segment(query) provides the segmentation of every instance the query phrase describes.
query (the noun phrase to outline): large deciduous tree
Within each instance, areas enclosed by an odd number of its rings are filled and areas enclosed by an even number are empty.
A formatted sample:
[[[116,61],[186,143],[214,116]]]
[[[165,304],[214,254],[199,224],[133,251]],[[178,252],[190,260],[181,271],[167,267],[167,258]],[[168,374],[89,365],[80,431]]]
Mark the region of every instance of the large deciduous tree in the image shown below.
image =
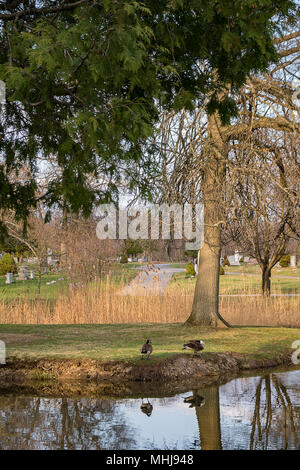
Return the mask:
[[[295,6],[295,2],[286,0],[241,1],[191,0],[188,6],[181,0],[146,0],[142,2],[129,0],[68,0],[25,0],[0,3],[0,78],[6,83],[6,104],[2,105],[0,129],[0,208],[14,209],[17,218],[25,218],[36,202],[37,174],[43,165],[47,166],[48,159],[55,157],[62,171],[51,181],[40,198],[49,207],[61,201],[74,213],[81,211],[88,216],[94,203],[105,202],[112,198],[112,187],[106,185],[105,190],[91,188],[87,183],[88,176],[99,177],[100,172],[104,173],[110,182],[111,175],[121,175],[128,162],[138,162],[141,157],[141,148],[152,132],[158,117],[158,106],[169,108],[191,107],[196,99],[202,102],[208,95],[210,112],[219,111],[220,118],[225,119],[234,111],[233,102],[225,95],[220,105],[218,98],[223,85],[229,84],[232,90],[239,88],[251,71],[263,70],[277,56],[272,43],[272,35],[275,23],[282,15],[289,15]],[[32,177],[23,182],[11,181],[11,171],[17,172],[25,164],[30,167]],[[130,165],[129,175],[134,182],[134,166]],[[207,63],[204,70],[199,66],[202,62]]]
[[[250,208],[244,196],[241,203],[241,190],[245,193],[248,189],[253,192],[259,187],[263,195],[256,194],[257,208],[267,213],[275,224],[274,207],[279,225],[278,253],[264,259],[256,254],[264,272],[265,286],[267,286],[271,268],[276,262],[286,240],[292,229],[291,222],[299,207],[299,168],[297,140],[299,135],[299,107],[293,98],[295,91],[294,77],[296,60],[299,56],[299,30],[293,27],[293,31],[273,40],[281,60],[271,66],[267,73],[250,75],[244,87],[235,95],[239,110],[238,116],[228,124],[223,122],[219,111],[210,114],[202,107],[191,113],[184,110],[179,114],[171,113],[163,118],[161,127],[162,183],[165,187],[166,198],[176,199],[180,192],[182,202],[203,202],[205,215],[204,242],[201,250],[198,277],[196,285],[193,307],[187,323],[216,326],[220,315],[218,310],[219,270],[219,263],[221,244],[221,230],[232,210],[239,208],[238,214],[244,218],[243,223],[246,228]],[[224,88],[223,93],[234,94],[234,90],[228,86]],[[255,219],[250,219],[249,224],[255,225]],[[251,181],[251,188],[246,186]]]

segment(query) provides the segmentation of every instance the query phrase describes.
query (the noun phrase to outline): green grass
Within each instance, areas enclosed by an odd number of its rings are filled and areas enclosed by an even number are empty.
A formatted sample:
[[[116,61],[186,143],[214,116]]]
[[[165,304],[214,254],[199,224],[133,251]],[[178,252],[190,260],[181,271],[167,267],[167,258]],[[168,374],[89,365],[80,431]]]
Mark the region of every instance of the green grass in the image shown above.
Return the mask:
[[[9,285],[5,284],[5,276],[0,276],[0,299],[9,302],[18,299],[33,300],[37,297],[38,289],[38,282],[37,278],[32,280],[22,281],[16,280],[16,276],[14,276],[14,283]],[[67,278],[63,273],[57,274],[42,275],[41,286],[41,299],[46,299],[50,301],[54,301],[68,289],[69,280]],[[115,263],[117,264],[110,265],[107,272],[111,272],[111,279],[115,284],[119,284],[122,282],[129,282],[138,274],[138,270],[132,269],[138,265],[138,263],[129,263],[124,265]],[[47,285],[47,282],[59,279],[60,278],[64,278],[64,280],[58,281],[55,284]]]
[[[225,266],[225,271],[228,273],[232,272],[236,273],[253,274],[261,275],[261,268],[257,265],[239,265],[237,266]],[[300,277],[300,267],[294,268],[289,267],[283,268],[281,266],[273,268],[272,273],[273,276],[285,276]],[[185,269],[188,263],[186,261],[181,263],[170,263],[168,266],[176,268],[181,268]]]
[[[181,268],[185,269],[188,263],[189,262],[183,262],[181,263],[172,263],[167,265],[170,267],[177,268]]]
[[[261,273],[261,268],[257,265],[243,265],[241,266],[226,266],[225,268],[226,272],[239,272],[247,274],[256,274],[260,275]],[[275,276],[287,276],[300,277],[300,267],[294,268],[289,267],[283,268],[279,266],[280,267],[274,267],[272,271],[272,275]]]
[[[0,277],[0,299],[5,299],[3,300],[9,301],[17,299],[32,299],[36,298],[38,291],[38,281],[36,278],[32,280],[22,281],[16,280],[16,276],[13,284],[7,285],[5,283],[5,277]],[[41,298],[45,299],[54,300],[66,289],[67,283],[66,281],[58,281],[54,284],[48,285],[45,283],[51,281],[64,277],[62,274],[54,274],[52,275],[48,275],[42,276],[41,285]]]
[[[205,352],[234,352],[247,354],[251,358],[270,358],[291,349],[291,345],[293,341],[300,339],[300,329],[278,328],[244,327],[229,329],[213,329],[185,326],[181,324],[128,324],[124,325],[0,325],[0,339],[6,340],[8,356],[31,359],[40,358],[90,358],[102,360],[127,360],[140,361],[139,350],[145,339],[151,338],[154,350],[151,361],[144,361],[150,363],[178,353],[182,353],[182,345],[186,340],[197,338],[205,340]]]
[[[245,275],[226,275],[220,276],[220,294],[229,294],[256,293],[261,293],[261,277],[259,274],[256,276],[249,276]],[[300,279],[286,279],[274,277],[271,280],[271,289],[273,293],[279,292],[282,293],[300,293]],[[186,278],[185,273],[175,273],[172,278],[169,289],[175,288],[191,289],[196,284],[196,278],[190,279]]]

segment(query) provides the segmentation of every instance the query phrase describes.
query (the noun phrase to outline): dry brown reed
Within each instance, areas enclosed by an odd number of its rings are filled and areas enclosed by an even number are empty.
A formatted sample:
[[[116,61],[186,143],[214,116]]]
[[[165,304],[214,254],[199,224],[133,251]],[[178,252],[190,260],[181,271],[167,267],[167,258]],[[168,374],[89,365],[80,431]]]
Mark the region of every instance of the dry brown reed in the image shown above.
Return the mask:
[[[56,302],[52,302],[45,300],[25,301],[20,299],[13,302],[0,301],[0,324],[94,324],[139,323],[169,323],[184,322],[188,317],[191,309],[193,297],[193,285],[190,289],[178,288],[170,288],[161,293],[153,291],[147,292],[139,290],[130,294],[121,293],[125,283],[116,285],[108,276],[106,280],[75,289],[70,288],[68,292],[60,296]],[[300,316],[299,311],[300,297],[290,297],[278,296],[265,299],[260,296],[220,296],[220,311],[225,319],[233,325],[246,325],[300,327]]]

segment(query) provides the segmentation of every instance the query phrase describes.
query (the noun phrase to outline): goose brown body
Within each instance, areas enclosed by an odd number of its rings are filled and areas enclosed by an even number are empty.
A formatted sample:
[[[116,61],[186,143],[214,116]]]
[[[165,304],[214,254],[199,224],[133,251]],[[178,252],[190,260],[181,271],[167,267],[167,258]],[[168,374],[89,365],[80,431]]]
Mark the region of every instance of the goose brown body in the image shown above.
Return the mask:
[[[152,343],[151,345],[151,340],[147,339],[145,343],[142,347],[141,350],[142,358],[145,357],[149,358],[153,350]]]
[[[204,348],[204,342],[201,340],[189,340],[188,342],[183,345],[183,349],[189,349],[194,351],[194,354],[203,350]]]

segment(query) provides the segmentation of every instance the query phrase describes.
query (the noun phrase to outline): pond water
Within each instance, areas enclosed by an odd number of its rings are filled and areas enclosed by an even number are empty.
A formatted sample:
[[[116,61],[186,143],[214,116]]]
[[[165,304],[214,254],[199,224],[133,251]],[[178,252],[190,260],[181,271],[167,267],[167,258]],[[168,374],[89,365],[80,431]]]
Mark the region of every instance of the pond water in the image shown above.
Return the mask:
[[[7,395],[0,395],[0,449],[157,449],[161,450],[234,449],[300,449],[300,370],[285,372],[279,372],[234,379],[223,385],[191,390],[174,396],[163,398],[159,397],[135,398],[53,398]]]

